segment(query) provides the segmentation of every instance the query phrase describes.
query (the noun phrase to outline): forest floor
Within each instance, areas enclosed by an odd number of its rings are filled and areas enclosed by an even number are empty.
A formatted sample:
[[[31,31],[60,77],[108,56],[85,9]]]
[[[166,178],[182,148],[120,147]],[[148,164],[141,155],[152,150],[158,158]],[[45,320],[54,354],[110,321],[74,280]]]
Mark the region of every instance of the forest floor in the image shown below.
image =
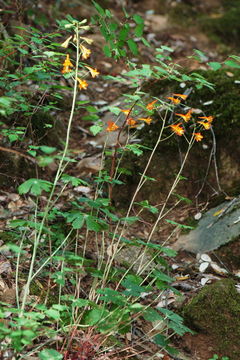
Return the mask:
[[[205,32],[192,20],[184,23],[174,21],[167,12],[159,11],[159,0],[144,0],[139,1],[126,2],[127,11],[141,15],[145,21],[144,36],[153,43],[155,48],[165,45],[171,47],[174,51],[172,55],[173,61],[190,70],[207,69],[207,61],[220,61],[226,57],[220,45],[207,36]],[[99,136],[95,139],[89,130],[91,123],[87,121],[83,122],[76,116],[74,120],[70,146],[72,152],[76,155],[77,163],[72,165],[69,174],[78,177],[82,176],[89,179],[101,169],[100,159],[102,151],[99,147],[106,139]],[[176,278],[175,285],[182,293],[183,303],[187,303],[203,286],[201,273],[199,269],[199,262],[194,254],[181,250],[175,258],[171,260],[172,274]],[[173,342],[180,352],[178,359],[199,360],[208,360],[215,354],[211,337],[203,333],[193,335],[188,334],[182,337],[174,337]],[[126,86],[118,85],[111,86],[100,77],[94,80],[94,84],[89,83],[88,89],[82,92],[78,99],[83,101],[88,100],[94,105],[104,106],[109,105],[120,98],[122,93],[127,91]],[[102,75],[110,75],[115,76],[127,69],[126,63],[103,56],[102,49],[104,45],[104,38],[98,33],[90,35],[94,40],[94,50],[91,59],[91,66],[96,67]],[[20,215],[26,215],[31,205],[28,199],[22,200],[13,187],[2,189],[0,199],[2,206],[2,210],[7,209],[8,217],[2,216],[1,229],[5,229],[8,218],[16,218]],[[92,5],[88,1],[78,6],[78,1],[73,1],[69,4],[59,1],[59,17],[69,13],[76,18],[80,19],[91,16],[93,9]],[[137,347],[138,340],[137,329],[135,329],[135,338],[126,338],[125,343],[131,345],[134,341],[139,352],[138,359],[151,358],[157,351],[155,345],[147,341]],[[192,204],[175,211],[174,218],[179,223],[197,213],[196,207]],[[134,61],[143,65],[154,62],[154,49],[148,50],[143,46],[138,59]],[[53,1],[39,1],[46,18],[51,20],[47,27],[54,27],[54,21],[51,14],[55,5]],[[206,0],[201,2],[201,12],[210,13],[214,16],[214,11],[218,4],[217,0]],[[129,228],[129,237],[137,233],[139,237],[144,238],[149,224],[145,223],[142,227],[134,228],[134,226]],[[121,19],[122,15],[121,1],[109,2],[109,7],[116,17]],[[200,50],[207,54],[208,59],[201,64],[192,57],[194,48]],[[81,194],[87,193],[89,197],[93,189],[82,186],[75,190]],[[209,282],[222,278],[226,275],[213,272],[209,276]],[[168,304],[176,308],[183,305],[176,304],[174,293],[168,300]],[[68,109],[62,111],[59,117],[59,121],[65,122],[68,114]],[[166,360],[177,359],[165,353],[161,359]],[[71,194],[65,193],[63,202],[71,200]],[[215,261],[219,261],[218,253],[209,254]],[[141,334],[145,332],[144,323],[136,325],[141,328]],[[55,168],[49,170],[49,179],[53,176]],[[172,9],[166,11],[173,10],[176,2],[172,2]],[[222,257],[220,266],[227,266],[227,264],[222,264]],[[198,4],[195,11],[199,11]],[[168,231],[167,225],[164,231]]]

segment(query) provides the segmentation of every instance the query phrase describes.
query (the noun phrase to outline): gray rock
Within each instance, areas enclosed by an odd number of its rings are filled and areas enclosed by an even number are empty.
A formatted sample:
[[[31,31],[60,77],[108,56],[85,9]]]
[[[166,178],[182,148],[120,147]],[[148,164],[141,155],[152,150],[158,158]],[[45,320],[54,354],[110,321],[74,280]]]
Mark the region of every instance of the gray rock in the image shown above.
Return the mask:
[[[196,229],[192,230],[189,234],[180,236],[176,243],[174,245],[174,249],[177,250],[183,249],[195,253],[202,253],[214,250],[240,236],[240,196],[231,201],[225,202],[214,208],[206,212],[200,220]]]

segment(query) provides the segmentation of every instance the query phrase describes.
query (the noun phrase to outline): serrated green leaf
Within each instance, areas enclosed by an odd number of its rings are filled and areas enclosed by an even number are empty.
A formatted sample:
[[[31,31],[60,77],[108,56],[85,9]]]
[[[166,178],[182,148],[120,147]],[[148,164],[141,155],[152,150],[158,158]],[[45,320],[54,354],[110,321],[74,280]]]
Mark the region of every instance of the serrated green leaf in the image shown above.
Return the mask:
[[[79,229],[83,227],[85,219],[84,218],[84,214],[83,216],[80,212],[79,214],[72,223],[73,230],[74,229]]]
[[[158,321],[164,320],[162,316],[160,315],[158,311],[152,308],[148,308],[144,310],[143,314],[143,318],[147,321],[153,322]]]
[[[29,192],[32,194],[37,196],[41,194],[42,192],[43,191],[50,192],[52,185],[53,184],[48,181],[33,178],[26,181],[18,187],[19,194],[25,194]]]
[[[101,230],[102,230],[102,226],[98,223],[94,217],[90,215],[88,215],[86,219],[86,225],[88,230],[97,232]]]
[[[76,177],[71,176],[66,174],[63,174],[61,178],[62,181],[66,183],[70,182],[73,186],[78,186],[80,184],[87,186],[90,185],[85,181]]]

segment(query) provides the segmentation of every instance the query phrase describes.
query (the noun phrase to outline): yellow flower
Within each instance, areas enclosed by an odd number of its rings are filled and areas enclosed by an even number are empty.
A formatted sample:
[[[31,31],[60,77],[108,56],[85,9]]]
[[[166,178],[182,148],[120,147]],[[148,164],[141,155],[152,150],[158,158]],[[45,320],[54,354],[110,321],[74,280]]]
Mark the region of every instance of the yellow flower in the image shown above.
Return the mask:
[[[88,86],[88,83],[86,81],[79,78],[77,78],[77,79],[79,83],[78,87],[79,87],[80,90],[86,90]]]
[[[173,103],[174,104],[176,105],[180,103],[180,99],[172,97],[167,97],[167,99],[171,100]]]
[[[94,79],[96,77],[101,73],[98,72],[96,68],[95,69],[85,65],[86,68],[90,71],[91,75]]]
[[[159,100],[155,100],[147,104],[147,107],[146,105],[147,110],[153,110],[154,108],[154,104]]]
[[[80,44],[80,48],[82,53],[82,58],[83,60],[87,59],[90,55],[91,54],[91,50]]]
[[[61,71],[63,74],[66,73],[70,72],[72,70],[69,68],[73,67],[73,64],[71,63],[69,53],[68,55],[67,53],[66,58],[63,64],[63,69]]]
[[[202,121],[198,121],[198,123],[202,125],[205,129],[205,130],[209,130],[211,127],[211,123]]]
[[[138,118],[138,120],[141,120],[145,122],[146,122],[149,126],[152,121],[152,118],[148,117],[146,118]]]
[[[66,39],[61,45],[61,47],[66,48],[68,48],[69,42],[71,41],[72,37],[72,35]]]
[[[197,118],[203,119],[210,123],[212,123],[212,122],[214,118],[213,116],[202,116],[204,117],[199,117]]]
[[[93,39],[88,38],[84,37],[79,36],[81,37],[80,38],[89,44],[92,44],[93,43]]]
[[[110,132],[115,131],[120,127],[118,126],[112,121],[108,121],[108,123],[107,121],[108,125],[106,129],[106,131]]]
[[[183,100],[187,100],[185,99],[189,96],[188,95],[180,94],[175,94],[177,93],[173,94],[174,96],[179,97]]]
[[[200,134],[202,133],[194,133],[195,139],[197,142],[201,141],[203,138],[204,137]]]
[[[181,123],[176,124],[170,125],[170,126],[172,130],[176,135],[181,136],[183,135],[185,130],[182,128]]]
[[[191,114],[193,110],[191,109],[185,114],[176,113],[175,115],[179,116],[183,118],[185,122],[188,122],[191,118]]]

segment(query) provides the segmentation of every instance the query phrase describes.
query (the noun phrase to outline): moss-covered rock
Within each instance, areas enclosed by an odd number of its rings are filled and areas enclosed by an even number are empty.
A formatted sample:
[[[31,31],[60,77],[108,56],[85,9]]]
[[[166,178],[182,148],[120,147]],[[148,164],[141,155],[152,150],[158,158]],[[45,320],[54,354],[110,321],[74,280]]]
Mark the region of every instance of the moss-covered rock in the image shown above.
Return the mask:
[[[240,295],[236,290],[234,281],[230,279],[223,279],[225,280],[220,280],[213,284],[205,287],[192,299],[190,303],[186,305],[183,311],[183,315],[187,325],[195,331],[207,333],[209,337],[211,337],[214,348],[214,350],[222,355],[228,356],[232,360],[239,360],[240,356],[240,348],[239,344],[240,334]]]

